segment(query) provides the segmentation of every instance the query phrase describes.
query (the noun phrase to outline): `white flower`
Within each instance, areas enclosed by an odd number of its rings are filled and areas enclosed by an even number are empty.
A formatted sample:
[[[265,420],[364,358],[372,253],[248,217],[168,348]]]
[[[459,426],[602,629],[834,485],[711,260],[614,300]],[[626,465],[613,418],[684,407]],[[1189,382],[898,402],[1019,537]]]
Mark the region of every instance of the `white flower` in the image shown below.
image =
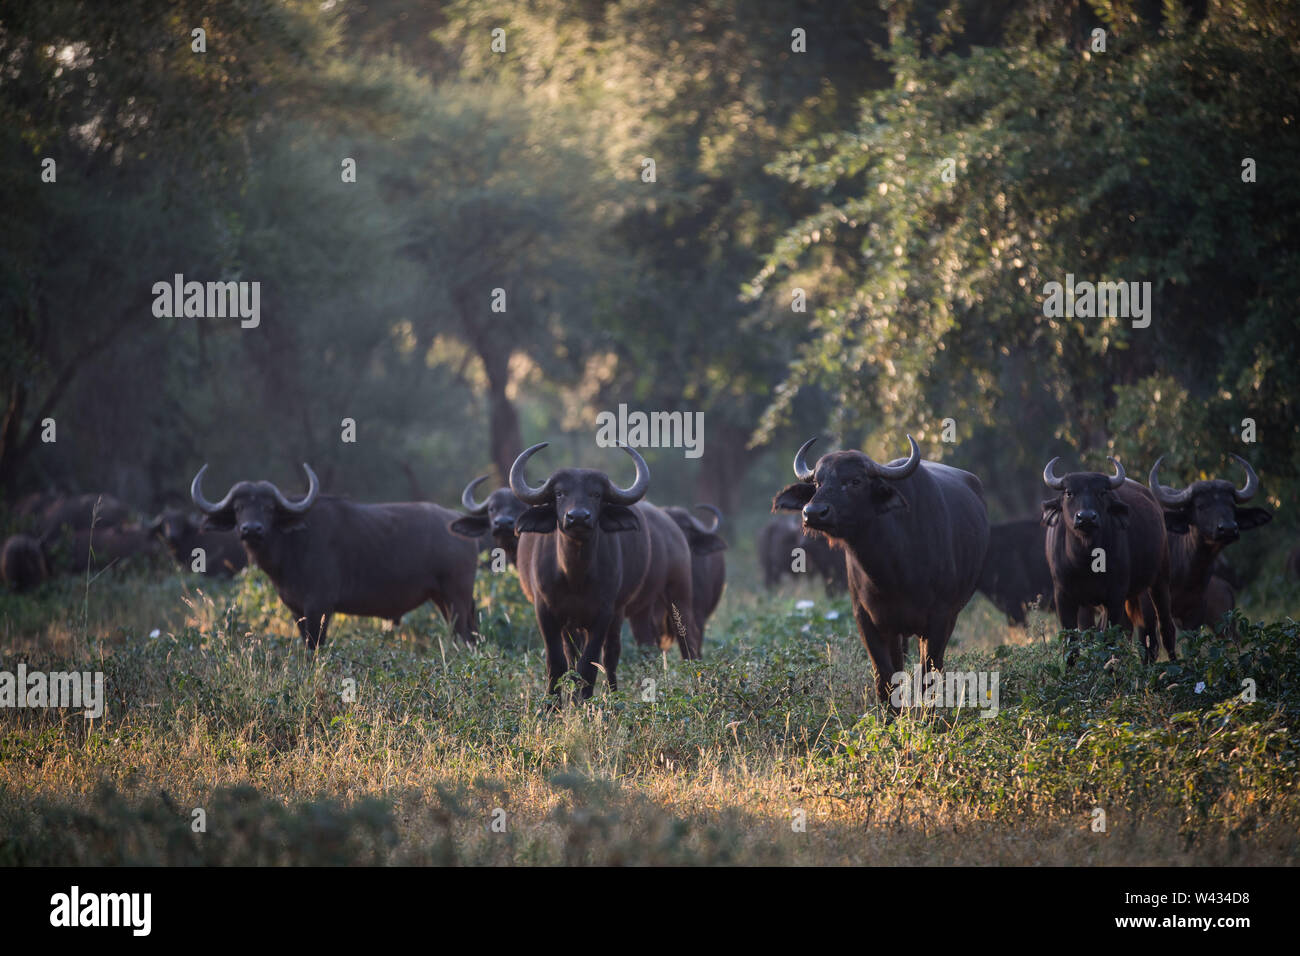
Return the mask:
[[[824,619],[830,621],[837,620],[840,616],[838,611],[832,610],[824,614]]]
[[[795,607],[796,609],[801,611],[809,609],[814,606],[814,601],[805,599],[796,602]]]
[[[156,628],[150,632],[149,637],[153,639],[157,639],[160,635],[160,629]]]
[[[1205,682],[1202,681],[1197,683],[1194,688],[1194,693],[1199,694],[1203,693],[1206,686]]]

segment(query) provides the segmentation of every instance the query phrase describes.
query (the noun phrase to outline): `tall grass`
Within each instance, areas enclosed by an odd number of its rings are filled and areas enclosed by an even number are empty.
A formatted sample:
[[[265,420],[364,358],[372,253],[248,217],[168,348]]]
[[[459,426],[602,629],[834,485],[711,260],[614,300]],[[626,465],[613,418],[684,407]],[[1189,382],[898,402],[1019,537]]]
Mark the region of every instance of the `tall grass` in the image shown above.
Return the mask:
[[[1300,840],[1295,721],[1300,712],[1300,653],[1293,619],[1258,626],[1239,618],[1236,641],[1207,632],[1183,638],[1183,661],[1146,667],[1117,631],[1087,634],[1078,665],[1067,670],[1050,618],[1035,614],[1028,632],[1009,633],[999,614],[979,599],[962,615],[948,668],[1000,672],[1001,712],[992,720],[968,711],[911,710],[891,721],[876,707],[870,665],[854,633],[847,600],[829,601],[813,586],[771,597],[732,590],[708,629],[703,662],[625,648],[618,691],[553,710],[547,705],[540,640],[513,574],[480,577],[481,646],[465,649],[432,610],[420,609],[394,628],[359,619],[338,619],[321,654],[308,653],[265,577],[254,570],[223,586],[196,585],[193,578],[111,574],[94,582],[83,607],[77,583],[57,581],[32,597],[0,597],[0,668],[104,670],[108,713],[97,723],[65,711],[0,710],[0,863],[1019,863],[1294,862]],[[207,830],[194,832],[199,808]]]

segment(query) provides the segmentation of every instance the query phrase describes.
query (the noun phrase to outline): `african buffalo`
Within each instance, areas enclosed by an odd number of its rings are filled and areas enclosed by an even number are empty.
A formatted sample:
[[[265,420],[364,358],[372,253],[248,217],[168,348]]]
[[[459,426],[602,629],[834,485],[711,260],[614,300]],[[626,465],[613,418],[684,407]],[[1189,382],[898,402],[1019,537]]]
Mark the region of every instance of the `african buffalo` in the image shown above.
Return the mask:
[[[1194,630],[1221,615],[1212,615],[1207,605],[1207,592],[1221,552],[1240,537],[1240,533],[1261,526],[1272,519],[1271,512],[1261,507],[1240,507],[1259,491],[1259,479],[1250,464],[1236,455],[1231,455],[1247,471],[1246,483],[1240,490],[1227,480],[1200,480],[1178,490],[1159,483],[1159,469],[1164,456],[1157,460],[1149,475],[1149,488],[1164,511],[1164,522],[1168,534],[1170,555],[1170,597],[1174,622],[1178,628]],[[1222,604],[1222,593],[1217,596],[1216,604]]]
[[[765,587],[769,590],[776,589],[783,575],[796,576],[793,567],[793,552],[796,547],[804,550],[805,570],[812,570],[823,578],[827,595],[833,596],[843,592],[848,587],[845,557],[819,536],[804,533],[798,518],[792,515],[776,515],[759,530],[758,551]]]
[[[202,494],[201,483],[206,463],[192,481],[191,497],[205,517],[205,530],[221,532],[237,531],[249,559],[268,574],[281,599],[295,617],[307,647],[315,649],[325,642],[330,618],[335,613],[384,618],[398,623],[404,614],[431,599],[465,642],[473,642],[473,583],[476,566],[475,544],[451,533],[447,527],[456,513],[432,503],[365,504],[320,494],[318,476],[304,463],[310,487],[300,501],[290,501],[269,481],[238,481],[221,501],[212,504]]]
[[[1027,607],[1035,604],[1046,609],[1052,608],[1053,588],[1051,574],[1045,554],[1046,530],[1039,519],[1030,518],[994,524],[990,528],[988,550],[977,588],[1008,618],[1009,625],[1025,627]]]
[[[156,552],[156,540],[149,530],[138,525],[101,526],[96,527],[72,531],[66,529],[41,541],[51,573],[78,574],[90,571],[101,571],[131,559],[150,556]]]
[[[23,592],[33,589],[45,581],[49,575],[45,557],[39,541],[30,535],[17,534],[6,539],[0,554],[0,580],[14,591]]]
[[[1094,607],[1103,607],[1108,623],[1139,627],[1146,662],[1154,661],[1160,650],[1155,637],[1156,624],[1170,660],[1176,656],[1169,587],[1170,560],[1163,513],[1149,490],[1126,477],[1123,467],[1113,458],[1108,459],[1115,468],[1115,475],[1080,472],[1058,477],[1054,470],[1059,458],[1053,458],[1044,469],[1043,480],[1058,495],[1043,502],[1043,522],[1046,526],[1045,554],[1051,570],[1057,612],[1062,629],[1090,628],[1095,625]],[[1141,597],[1149,592],[1157,620],[1151,621],[1142,615]],[[1075,656],[1072,646],[1066,658],[1071,663]]]
[[[942,670],[945,650],[958,614],[974,594],[987,549],[989,530],[981,483],[975,475],[938,463],[922,461],[916,441],[909,435],[910,457],[881,465],[857,450],[823,454],[813,468],[806,463],[805,454],[816,438],[804,443],[793,460],[796,482],[773,498],[773,510],[801,511],[804,529],[824,536],[845,552],[849,587],[859,634],[872,660],[879,700],[890,705],[894,676],[903,671],[906,636],[917,634],[923,671]]]
[[[705,526],[687,509],[676,506],[661,508],[684,533],[690,552],[695,621],[702,641],[707,621],[717,607],[725,586],[725,560],[721,552],[727,548],[726,542],[716,534],[722,519],[721,512],[713,505],[701,504],[697,508],[711,511],[715,516],[711,525]],[[678,623],[673,617],[666,599],[660,596],[646,613],[632,618],[632,631],[639,645],[666,649],[677,641]]]
[[[150,523],[150,530],[159,536],[178,565],[185,570],[193,570],[196,559],[195,549],[202,549],[204,574],[215,577],[230,577],[242,570],[247,564],[247,557],[237,534],[233,532],[204,531],[202,526],[203,518],[201,514],[178,508],[167,508]]]
[[[494,491],[481,503],[474,500],[473,489],[488,478],[485,474],[474,479],[463,490],[461,502],[468,514],[456,518],[450,525],[450,530],[455,534],[481,542],[485,546],[502,549],[511,565],[517,562],[518,539],[515,530],[515,523],[528,507],[507,487],[499,488]]]
[[[61,496],[54,499],[44,508],[37,521],[39,536],[45,541],[51,541],[66,531],[76,532],[90,530],[93,526],[97,529],[121,525],[132,519],[131,510],[114,496],[104,493],[90,493],[74,496]]]
[[[689,550],[681,530],[660,510],[641,501],[649,487],[650,470],[641,456],[629,447],[622,446],[636,464],[636,478],[630,487],[621,490],[600,470],[568,468],[554,472],[540,487],[529,486],[525,474],[527,460],[550,443],[541,443],[524,450],[513,463],[510,474],[510,490],[529,507],[515,524],[519,539],[517,564],[524,593],[534,607],[538,626],[546,644],[549,693],[556,693],[559,680],[574,665],[582,682],[580,697],[589,698],[594,688],[598,660],[602,657],[610,688],[616,689],[622,622],[629,612],[640,613],[661,595],[670,602],[682,624],[677,635],[684,657],[696,657],[700,643],[694,617]],[[579,632],[585,634],[580,651],[577,645]]]

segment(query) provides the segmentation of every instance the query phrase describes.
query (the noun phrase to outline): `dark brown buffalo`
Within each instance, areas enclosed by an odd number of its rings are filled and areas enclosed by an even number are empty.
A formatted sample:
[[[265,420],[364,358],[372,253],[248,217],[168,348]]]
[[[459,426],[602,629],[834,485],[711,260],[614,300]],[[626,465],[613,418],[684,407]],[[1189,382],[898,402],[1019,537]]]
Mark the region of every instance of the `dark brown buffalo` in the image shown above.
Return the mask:
[[[461,502],[468,515],[457,517],[449,527],[455,534],[478,541],[482,547],[502,548],[510,564],[517,564],[518,537],[515,531],[515,523],[528,507],[507,487],[499,488],[494,491],[481,503],[476,501],[473,494],[475,488],[489,476],[484,475],[476,478],[463,489]]]
[[[284,604],[291,610],[309,649],[324,644],[330,619],[334,613],[383,618],[398,622],[404,614],[431,599],[464,641],[472,643],[473,589],[477,553],[474,544],[451,533],[447,527],[456,513],[432,503],[365,504],[320,494],[318,476],[304,463],[310,487],[301,501],[289,501],[271,481],[238,481],[218,503],[208,502],[200,487],[206,464],[194,478],[190,492],[196,506],[206,515],[205,531],[237,532],[250,560],[267,573]]]
[[[510,490],[529,507],[515,524],[519,535],[518,568],[523,591],[534,607],[539,629],[546,644],[548,691],[556,694],[560,678],[572,667],[581,679],[580,697],[589,698],[594,688],[598,662],[601,658],[611,689],[616,689],[622,622],[629,613],[640,613],[661,595],[666,596],[682,622],[678,637],[684,657],[695,656],[699,645],[691,586],[689,549],[681,531],[664,512],[641,501],[649,487],[650,469],[634,449],[623,447],[636,463],[636,478],[630,487],[621,490],[600,470],[568,468],[554,472],[540,487],[529,486],[524,473],[528,459],[549,443],[539,443],[524,451],[511,466]]]
[[[1007,618],[1010,625],[1025,627],[1027,607],[1034,605],[1049,610],[1053,605],[1053,587],[1050,568],[1045,555],[1046,530],[1039,519],[1029,518],[995,524],[990,527],[989,545],[978,588]]]
[[[1252,467],[1242,458],[1231,455],[1247,472],[1246,483],[1240,490],[1227,480],[1201,480],[1179,490],[1159,484],[1159,470],[1163,457],[1157,460],[1149,475],[1149,489],[1163,509],[1170,550],[1170,597],[1174,622],[1178,628],[1194,630],[1222,615],[1212,615],[1208,606],[1208,590],[1222,551],[1237,540],[1242,532],[1261,526],[1272,519],[1271,512],[1261,507],[1240,507],[1259,491],[1259,479]],[[1222,593],[1216,597],[1216,604],[1222,605]]]
[[[17,592],[25,592],[37,587],[47,579],[49,573],[45,557],[39,541],[30,535],[18,534],[7,538],[0,553],[0,581]]]
[[[90,530],[93,524],[96,529],[120,526],[131,520],[131,510],[114,496],[104,493],[91,493],[73,496],[56,498],[43,509],[38,520],[38,535],[47,542],[68,531],[75,532]]]
[[[1146,662],[1153,662],[1159,653],[1156,629],[1171,661],[1176,656],[1174,627],[1170,603],[1170,558],[1163,514],[1153,495],[1141,485],[1126,478],[1122,466],[1111,457],[1115,475],[1079,472],[1058,477],[1054,470],[1059,458],[1054,458],[1044,469],[1044,483],[1059,495],[1043,502],[1043,522],[1047,528],[1045,552],[1051,571],[1058,616],[1062,629],[1095,627],[1094,607],[1102,607],[1109,623],[1139,627]],[[1155,621],[1144,618],[1140,599],[1148,593],[1154,605]],[[1072,646],[1066,659],[1072,663],[1075,654]]]
[[[922,459],[916,443],[909,434],[910,456],[882,466],[857,450],[825,454],[810,468],[804,458],[814,439],[805,443],[793,459],[797,480],[773,499],[773,510],[801,511],[804,529],[821,534],[845,551],[849,587],[859,634],[872,659],[879,702],[892,704],[891,692],[896,675],[904,672],[905,638],[917,634],[923,670],[942,669],[945,650],[958,615],[976,589],[988,544],[988,523],[980,480],[971,473]]]
[[[713,505],[701,504],[697,508],[711,511],[715,516],[711,525],[704,525],[687,509],[674,505],[660,509],[683,531],[690,551],[691,571],[695,621],[702,641],[707,621],[717,607],[724,589],[726,576],[725,560],[721,552],[727,548],[726,542],[717,534],[721,521],[721,512]],[[667,600],[661,596],[646,613],[632,619],[632,632],[640,646],[666,649],[678,641],[679,622],[673,616]]]
[[[213,577],[230,577],[242,570],[247,564],[247,556],[237,534],[233,532],[204,531],[202,514],[179,508],[167,508],[153,520],[149,529],[159,536],[171,556],[183,570],[192,571],[197,558],[196,549],[202,549],[204,574]]]
[[[78,574],[102,571],[135,559],[150,558],[157,550],[157,540],[149,529],[137,525],[117,526],[97,526],[73,532],[66,529],[60,534],[48,538],[42,542],[48,566],[53,574]]]
[[[820,536],[804,534],[799,518],[792,515],[776,515],[759,530],[758,551],[766,589],[773,590],[778,586],[783,575],[794,577],[796,573],[793,568],[795,547],[803,549],[806,569],[814,571],[824,579],[827,595],[832,596],[842,593],[847,587],[847,575],[845,557]]]

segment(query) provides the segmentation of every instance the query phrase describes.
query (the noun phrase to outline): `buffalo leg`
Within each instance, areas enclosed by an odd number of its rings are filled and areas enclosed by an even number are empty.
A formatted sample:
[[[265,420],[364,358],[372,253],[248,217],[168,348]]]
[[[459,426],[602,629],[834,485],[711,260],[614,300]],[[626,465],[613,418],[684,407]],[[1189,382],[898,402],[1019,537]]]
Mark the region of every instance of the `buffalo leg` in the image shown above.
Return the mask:
[[[473,597],[473,577],[471,576],[465,581],[457,582],[457,585],[447,590],[438,605],[444,616],[460,638],[468,645],[473,645],[477,640],[474,632],[475,616]]]
[[[1170,661],[1176,660],[1176,627],[1173,619],[1170,590],[1167,580],[1158,579],[1152,587],[1150,593],[1156,612],[1157,621],[1162,642]]]
[[[548,693],[553,695],[557,693],[558,683],[568,669],[568,659],[565,648],[566,636],[560,622],[539,602],[536,607],[536,614],[539,630],[542,634],[546,648],[547,660]]]
[[[1066,651],[1066,666],[1073,666],[1077,656],[1078,630],[1082,608],[1071,600],[1062,589],[1056,589],[1055,594],[1055,600],[1060,628],[1065,633]]]
[[[1126,609],[1130,621],[1136,625],[1139,643],[1142,648],[1144,663],[1152,663],[1158,656],[1159,638],[1154,626],[1155,618],[1154,607],[1146,591],[1126,602]]]
[[[666,616],[683,658],[687,660],[699,659],[701,655],[702,640],[698,624],[695,620],[693,582],[688,568],[684,574],[678,569],[668,584],[665,595],[667,599]]]
[[[919,643],[919,652],[923,675],[932,670],[942,671],[946,647],[955,624],[955,619],[945,615],[941,617],[932,618],[928,621],[925,634],[921,635]]]
[[[603,662],[611,691],[617,691],[617,668],[621,653],[621,639],[623,616],[616,614],[607,629],[604,638]]]
[[[580,696],[585,700],[592,696],[598,671],[596,664],[605,648],[606,638],[613,614],[610,612],[600,615],[587,632],[586,640],[577,669],[582,682]]]
[[[893,676],[902,670],[902,660],[899,640],[886,637],[880,633],[864,607],[855,604],[854,612],[861,639],[872,661],[878,698],[881,706],[889,707],[891,711],[896,711],[892,699]]]
[[[303,635],[306,646],[310,649],[314,650],[325,644],[330,616],[330,612],[308,609],[298,620],[300,631]]]

